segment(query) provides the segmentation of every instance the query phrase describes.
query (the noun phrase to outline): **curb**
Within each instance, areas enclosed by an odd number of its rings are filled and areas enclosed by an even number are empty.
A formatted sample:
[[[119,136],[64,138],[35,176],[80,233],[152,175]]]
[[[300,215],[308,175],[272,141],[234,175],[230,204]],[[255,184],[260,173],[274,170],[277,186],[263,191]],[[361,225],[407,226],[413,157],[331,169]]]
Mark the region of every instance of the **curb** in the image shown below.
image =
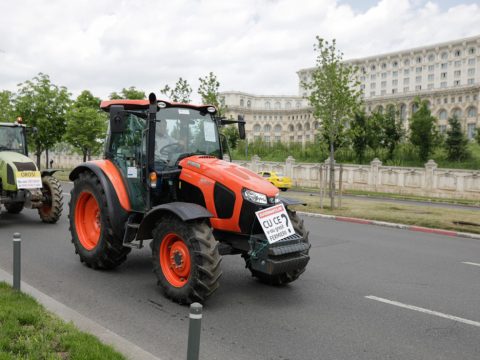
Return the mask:
[[[448,236],[465,238],[476,239],[480,240],[480,234],[469,233],[447,230],[423,227],[419,226],[387,222],[348,217],[339,216],[297,211],[297,214],[305,216],[313,217],[332,220],[361,224],[372,225],[394,228],[413,231],[420,232],[429,233]]]
[[[160,360],[160,359],[124,338],[74,310],[33,287],[22,281],[21,286],[22,292],[33,297],[48,310],[67,322],[72,322],[76,327],[82,331],[93,335],[100,339],[103,343],[110,345],[126,357],[133,360]],[[12,275],[0,268],[0,280],[12,285]]]

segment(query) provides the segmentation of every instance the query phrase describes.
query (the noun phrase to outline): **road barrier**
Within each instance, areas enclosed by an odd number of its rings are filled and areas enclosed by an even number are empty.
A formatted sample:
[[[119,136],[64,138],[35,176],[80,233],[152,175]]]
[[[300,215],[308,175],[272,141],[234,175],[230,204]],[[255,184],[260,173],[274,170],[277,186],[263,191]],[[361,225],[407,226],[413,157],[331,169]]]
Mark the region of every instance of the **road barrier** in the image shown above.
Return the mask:
[[[194,303],[190,305],[189,322],[188,346],[187,351],[187,360],[199,360],[200,335],[201,331],[202,309],[202,305],[198,303]]]
[[[21,237],[20,233],[14,233],[13,236],[13,288],[19,291],[20,291],[21,283]]]

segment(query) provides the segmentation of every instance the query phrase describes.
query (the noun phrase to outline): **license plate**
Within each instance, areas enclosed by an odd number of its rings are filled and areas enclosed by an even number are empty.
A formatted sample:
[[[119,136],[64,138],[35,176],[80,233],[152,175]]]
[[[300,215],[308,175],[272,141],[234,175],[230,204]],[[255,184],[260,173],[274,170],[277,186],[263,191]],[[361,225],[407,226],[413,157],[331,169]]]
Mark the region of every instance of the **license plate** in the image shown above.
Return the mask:
[[[285,208],[283,204],[280,204],[258,211],[255,213],[260,224],[266,236],[269,243],[274,243],[294,234],[295,232],[292,225],[291,221]]]
[[[18,171],[16,174],[16,180],[17,188],[20,189],[27,189],[42,188],[42,186],[41,175],[39,171]]]

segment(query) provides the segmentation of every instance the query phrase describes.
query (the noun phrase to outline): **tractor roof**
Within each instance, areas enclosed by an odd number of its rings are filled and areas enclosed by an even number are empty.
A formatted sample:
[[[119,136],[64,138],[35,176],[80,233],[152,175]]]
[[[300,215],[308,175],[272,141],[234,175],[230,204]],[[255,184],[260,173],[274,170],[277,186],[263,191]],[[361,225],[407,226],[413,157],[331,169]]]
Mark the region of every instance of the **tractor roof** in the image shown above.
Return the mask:
[[[26,125],[25,124],[13,123],[0,122],[0,127],[26,127]]]
[[[149,100],[145,99],[146,100],[138,100],[121,99],[117,100],[111,100],[101,101],[100,108],[107,112],[110,110],[110,106],[115,105],[123,105],[126,110],[147,110],[149,106]],[[163,103],[167,106],[160,106],[160,108],[167,107],[165,108],[172,107],[180,107],[191,108],[201,110],[205,109],[213,105],[197,105],[184,103],[180,103],[161,100],[158,100],[157,103]]]

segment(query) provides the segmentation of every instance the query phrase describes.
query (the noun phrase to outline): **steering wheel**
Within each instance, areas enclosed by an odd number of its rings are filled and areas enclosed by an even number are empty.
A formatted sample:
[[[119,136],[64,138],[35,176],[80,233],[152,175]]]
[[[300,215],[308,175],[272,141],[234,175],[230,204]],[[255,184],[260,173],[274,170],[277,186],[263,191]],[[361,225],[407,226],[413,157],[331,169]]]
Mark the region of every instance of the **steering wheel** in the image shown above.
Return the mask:
[[[182,144],[178,142],[173,142],[175,143],[171,143],[164,146],[159,150],[159,153],[163,155],[169,155],[172,153],[177,152],[181,152],[184,148]]]

